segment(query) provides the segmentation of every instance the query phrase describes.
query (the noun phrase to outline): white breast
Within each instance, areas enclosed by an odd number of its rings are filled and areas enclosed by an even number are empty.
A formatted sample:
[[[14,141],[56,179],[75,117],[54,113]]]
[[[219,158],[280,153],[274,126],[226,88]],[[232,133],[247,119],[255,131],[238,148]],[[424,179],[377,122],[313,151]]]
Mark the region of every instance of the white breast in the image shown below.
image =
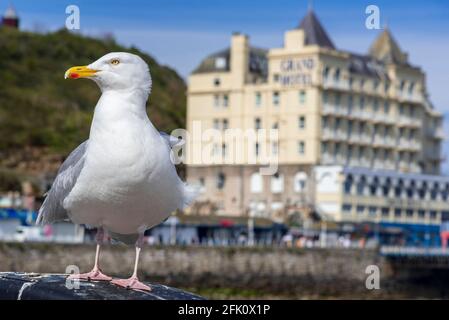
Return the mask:
[[[68,211],[71,218],[74,222],[96,226],[102,226],[111,231],[122,234],[134,233],[159,223],[173,211],[182,206],[183,198],[183,186],[170,159],[167,147],[146,116],[136,113],[123,112],[123,105],[116,103],[105,108],[105,101],[100,100],[99,104],[96,109],[91,131],[84,167],[72,191],[64,202],[64,206]]]

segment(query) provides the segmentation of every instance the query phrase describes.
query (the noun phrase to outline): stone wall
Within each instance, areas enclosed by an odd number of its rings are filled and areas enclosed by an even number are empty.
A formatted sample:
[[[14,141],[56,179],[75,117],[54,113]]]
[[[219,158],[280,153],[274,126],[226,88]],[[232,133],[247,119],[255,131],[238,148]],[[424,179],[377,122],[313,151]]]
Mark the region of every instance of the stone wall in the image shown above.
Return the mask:
[[[367,275],[365,271],[368,265],[376,264],[380,267],[383,280],[392,276],[387,263],[372,250],[324,249],[253,248],[191,247],[145,247],[141,254],[140,274],[145,280],[157,281],[174,286],[187,287],[227,288],[261,290],[265,292],[281,292],[285,294],[309,293],[313,294],[322,293],[333,296],[347,292],[354,293],[366,293],[365,282]],[[92,268],[95,245],[73,245],[0,243],[0,271],[17,271],[47,273],[64,273],[68,265],[77,265],[83,273]],[[134,248],[121,245],[105,245],[100,257],[101,267],[106,274],[123,277],[131,275],[134,261]]]

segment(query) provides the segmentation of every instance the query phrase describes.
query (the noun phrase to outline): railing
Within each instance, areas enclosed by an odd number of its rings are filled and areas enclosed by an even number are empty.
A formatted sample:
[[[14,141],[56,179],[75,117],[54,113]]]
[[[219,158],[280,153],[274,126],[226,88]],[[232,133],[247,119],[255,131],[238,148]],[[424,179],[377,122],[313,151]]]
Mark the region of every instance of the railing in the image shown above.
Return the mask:
[[[415,247],[393,246],[380,246],[380,254],[388,256],[449,256],[449,249],[441,247]]]

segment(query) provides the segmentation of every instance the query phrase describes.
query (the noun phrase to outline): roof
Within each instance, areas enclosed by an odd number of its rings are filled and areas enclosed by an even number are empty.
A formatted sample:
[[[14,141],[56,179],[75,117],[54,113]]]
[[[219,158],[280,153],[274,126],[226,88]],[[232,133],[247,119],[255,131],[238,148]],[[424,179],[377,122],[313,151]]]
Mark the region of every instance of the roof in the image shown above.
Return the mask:
[[[229,47],[219,51],[210,55],[203,59],[197,68],[192,73],[206,73],[211,72],[230,71],[230,59],[231,51]],[[263,76],[266,76],[268,72],[267,60],[267,56],[268,50],[254,47],[249,47],[249,70],[250,72],[259,74]]]
[[[306,15],[302,20],[297,28],[304,30],[305,38],[305,45],[317,45],[321,47],[331,48],[332,49],[336,49],[333,43],[318,19],[314,12],[310,9]]]
[[[353,53],[349,53],[350,57],[349,62],[349,69],[350,73],[355,74],[361,74],[359,75],[374,77],[380,79],[388,79],[388,75],[385,69],[385,64],[368,55],[364,55]]]
[[[373,57],[386,63],[407,64],[407,56],[400,48],[398,44],[388,29],[386,28],[376,39],[373,43],[369,50],[369,54]]]

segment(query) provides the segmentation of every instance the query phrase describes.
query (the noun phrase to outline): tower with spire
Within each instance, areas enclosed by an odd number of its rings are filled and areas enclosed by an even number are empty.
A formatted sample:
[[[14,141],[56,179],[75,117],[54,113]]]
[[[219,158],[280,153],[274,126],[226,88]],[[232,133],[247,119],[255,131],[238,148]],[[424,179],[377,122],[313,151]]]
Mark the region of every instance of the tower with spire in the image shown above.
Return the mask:
[[[6,10],[3,15],[1,19],[1,23],[0,25],[3,26],[10,27],[18,29],[19,28],[20,20],[15,9],[13,5],[11,4]]]

